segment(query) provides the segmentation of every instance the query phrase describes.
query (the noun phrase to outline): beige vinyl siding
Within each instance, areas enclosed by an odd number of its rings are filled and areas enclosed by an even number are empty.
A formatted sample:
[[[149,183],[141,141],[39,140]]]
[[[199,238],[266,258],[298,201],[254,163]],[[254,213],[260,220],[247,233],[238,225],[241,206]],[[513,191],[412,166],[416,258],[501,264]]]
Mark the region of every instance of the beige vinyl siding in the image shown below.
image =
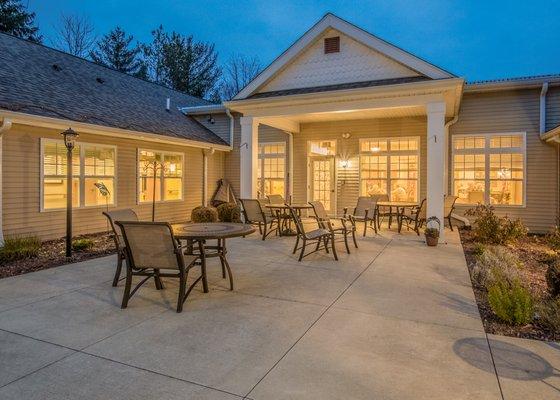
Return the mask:
[[[420,200],[426,196],[426,117],[411,117],[409,118],[398,118],[339,121],[302,124],[300,133],[294,134],[294,203],[307,203],[308,177],[307,154],[307,142],[311,140],[337,140],[337,152],[335,164],[337,178],[337,213],[341,214],[345,206],[351,209],[355,207],[359,193],[359,140],[362,138],[415,136],[420,137]],[[345,169],[339,166],[339,159],[349,159],[351,166]],[[351,135],[349,139],[342,139],[344,132]]]
[[[555,86],[549,88],[547,95],[546,102],[546,129],[547,131],[556,127],[560,125],[560,86]]]
[[[5,235],[22,235],[35,234],[44,239],[62,237],[65,233],[65,211],[50,211],[40,212],[40,193],[41,181],[40,138],[60,139],[60,132],[55,130],[26,126],[16,125],[3,136],[3,227]],[[79,141],[117,146],[116,201],[114,208],[133,208],[141,219],[149,219],[151,215],[151,204],[137,205],[137,152],[139,148],[154,150],[180,152],[184,154],[183,201],[158,203],[156,207],[156,219],[170,222],[188,220],[191,209],[202,203],[202,150],[198,148],[186,147],[87,134],[80,134]],[[75,209],[73,214],[75,235],[107,230],[106,221],[101,213],[105,207]],[[209,158],[209,197],[213,193],[217,176],[223,176],[224,158],[223,152],[217,152]]]
[[[458,134],[502,133],[517,132],[526,132],[526,202],[524,207],[512,207],[496,206],[496,210],[498,214],[522,219],[532,231],[543,232],[553,228],[556,223],[558,204],[558,193],[557,156],[555,147],[543,143],[539,137],[539,89],[507,91],[484,93],[465,93],[463,99],[458,122],[450,128],[451,137]],[[450,174],[449,189],[452,190],[452,163],[450,150]],[[464,212],[469,206],[458,206],[459,213]]]

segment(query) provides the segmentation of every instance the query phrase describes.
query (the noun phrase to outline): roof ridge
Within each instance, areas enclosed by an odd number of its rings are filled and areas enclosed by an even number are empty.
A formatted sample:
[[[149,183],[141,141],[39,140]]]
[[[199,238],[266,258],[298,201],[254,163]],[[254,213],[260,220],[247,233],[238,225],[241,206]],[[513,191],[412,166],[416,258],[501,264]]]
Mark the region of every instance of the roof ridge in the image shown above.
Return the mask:
[[[149,80],[138,77],[125,72],[120,71],[108,66],[101,64],[95,62],[86,58],[71,54],[64,51],[47,45],[43,43],[39,43],[4,32],[0,32],[0,36],[1,35],[7,36],[21,41],[31,45],[36,45],[44,48],[61,54],[96,66],[137,80],[154,85],[161,88],[177,93],[181,95],[188,96],[198,100],[208,102],[208,105],[215,104],[205,99],[197,97],[192,95]]]

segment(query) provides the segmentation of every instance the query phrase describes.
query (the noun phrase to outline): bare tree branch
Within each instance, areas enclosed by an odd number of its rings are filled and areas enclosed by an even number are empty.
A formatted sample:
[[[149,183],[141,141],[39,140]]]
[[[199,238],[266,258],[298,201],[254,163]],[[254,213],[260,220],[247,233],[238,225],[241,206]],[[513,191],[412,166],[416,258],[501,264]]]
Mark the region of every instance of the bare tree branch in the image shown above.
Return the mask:
[[[94,26],[87,16],[65,14],[61,14],[59,26],[55,26],[57,36],[51,41],[56,48],[76,56],[82,57],[86,57],[95,44],[96,38]]]
[[[223,69],[224,71],[221,84],[221,96],[222,100],[230,100],[259,74],[262,68],[259,59],[256,57],[249,57],[239,54],[231,57],[225,65]]]

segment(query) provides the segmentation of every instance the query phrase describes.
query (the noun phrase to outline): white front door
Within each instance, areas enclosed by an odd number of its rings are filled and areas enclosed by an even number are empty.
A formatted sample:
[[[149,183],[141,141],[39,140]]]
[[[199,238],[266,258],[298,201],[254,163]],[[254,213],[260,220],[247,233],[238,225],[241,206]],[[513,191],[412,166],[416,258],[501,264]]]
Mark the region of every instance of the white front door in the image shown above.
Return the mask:
[[[335,209],[335,189],[336,185],[335,180],[335,160],[334,156],[327,156],[323,157],[310,157],[310,197],[312,201],[321,201],[328,213],[334,213]]]

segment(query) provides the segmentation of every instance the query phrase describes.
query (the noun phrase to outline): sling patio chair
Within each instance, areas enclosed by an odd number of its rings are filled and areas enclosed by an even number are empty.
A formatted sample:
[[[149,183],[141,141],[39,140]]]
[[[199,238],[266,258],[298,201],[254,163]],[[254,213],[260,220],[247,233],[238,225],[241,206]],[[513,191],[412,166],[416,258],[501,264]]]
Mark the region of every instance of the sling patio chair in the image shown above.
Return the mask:
[[[163,289],[162,277],[179,278],[179,291],[177,303],[177,313],[181,312],[185,301],[196,284],[202,280],[203,273],[187,288],[188,273],[194,266],[198,265],[199,256],[184,254],[184,250],[175,238],[170,224],[163,222],[149,222],[117,221],[116,223],[122,231],[127,253],[127,268],[126,281],[121,308],[126,308],[130,299],[143,284],[151,278],[154,278],[157,291]],[[135,276],[145,277],[132,290],[132,279]],[[201,242],[199,242],[201,254],[203,250]]]
[[[285,200],[282,195],[276,194],[272,194],[267,196],[269,201],[270,201],[270,204],[280,204],[282,205],[286,203]]]
[[[291,218],[289,213],[285,210],[277,210],[276,215],[278,217],[280,224],[280,232],[284,232],[288,227],[289,222]],[[283,196],[278,194],[272,194],[267,196],[268,200],[271,205],[283,205],[287,204]]]
[[[405,208],[401,214],[400,218],[401,218],[400,224],[406,224],[408,230],[411,228],[420,236],[420,229],[426,220],[426,199],[423,199],[419,206],[411,208]]]
[[[363,235],[365,238],[368,226],[372,229],[377,233],[377,209],[376,205],[377,201],[373,197],[367,196],[359,196],[356,207],[354,209],[352,214],[348,214],[348,208],[346,207],[343,209],[344,217],[352,220],[355,226],[355,221],[362,222],[364,223],[364,228]]]
[[[252,225],[257,225],[262,236],[263,242],[269,234],[274,231],[278,234],[279,228],[279,219],[277,215],[269,209],[263,206],[268,203],[264,200],[252,199],[239,199],[242,205],[245,222]]]
[[[449,195],[445,195],[444,200],[444,218],[448,221],[451,231],[453,231],[452,220],[452,214],[455,208],[455,203],[458,198],[457,196]]]
[[[336,261],[338,261],[338,257],[336,251],[334,233],[326,229],[320,228],[307,232],[301,219],[296,210],[290,207],[289,209],[296,228],[296,242],[292,254],[295,254],[298,249],[300,249],[300,253],[298,261],[300,261],[305,257],[322,249],[329,253],[329,243],[331,243],[333,256]],[[315,243],[315,249],[306,254],[305,252],[308,242]],[[302,246],[298,247],[300,240],[302,241]]]
[[[113,232],[113,237],[117,252],[117,265],[113,281],[112,286],[116,287],[120,278],[122,268],[122,264],[126,259],[125,245],[121,230],[115,223],[118,221],[138,221],[138,215],[131,209],[123,209],[104,212],[102,214],[106,216],[109,222]]]
[[[392,219],[397,215],[392,212],[392,208],[387,206],[377,206],[377,225],[380,230],[382,221],[387,217],[388,219],[388,227],[390,227],[392,223]],[[377,202],[389,202],[389,195],[385,194],[375,194],[370,196]]]
[[[331,232],[334,235],[335,239],[337,235],[342,235],[348,255],[350,254],[350,250],[348,242],[348,236],[351,235],[356,248],[358,248],[355,234],[356,230],[355,223],[351,218],[330,219],[321,201],[312,201],[308,203],[312,206],[319,228],[325,229]]]

